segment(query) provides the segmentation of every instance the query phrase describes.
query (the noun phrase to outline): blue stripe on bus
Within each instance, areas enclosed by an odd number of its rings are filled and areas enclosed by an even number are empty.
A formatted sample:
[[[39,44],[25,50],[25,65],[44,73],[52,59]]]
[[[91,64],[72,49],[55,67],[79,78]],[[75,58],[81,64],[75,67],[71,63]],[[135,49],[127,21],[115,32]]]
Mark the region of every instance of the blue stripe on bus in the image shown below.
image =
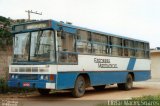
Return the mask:
[[[77,76],[81,74],[85,74],[89,76],[91,86],[106,85],[118,83],[124,83],[126,82],[126,78],[129,72],[130,71],[118,71],[120,72],[116,71],[96,71],[98,72],[93,71],[89,72],[90,71],[86,72],[58,72],[57,75],[56,89],[69,89],[74,88],[75,83]],[[147,71],[135,71],[133,72],[134,76],[134,81],[141,81],[146,80],[151,78],[150,74],[151,76],[150,70],[145,70]]]
[[[136,59],[137,58],[130,58],[129,63],[127,69],[128,70],[133,70],[135,65]]]
[[[89,77],[91,86],[106,85],[118,83],[125,83],[127,75],[128,75],[129,71],[96,71],[98,72],[93,71],[90,71],[86,72],[58,72],[56,76],[56,88],[54,88],[58,90],[63,89],[69,89],[74,88],[75,82],[78,75],[83,74],[88,75]],[[25,82],[30,83],[29,89],[30,88],[41,88],[46,89],[46,83],[51,81],[35,80],[26,80],[14,79],[10,79],[8,82],[8,86],[11,87],[23,87],[23,83]],[[135,71],[133,72],[134,76],[134,81],[141,81],[146,80],[151,78],[151,74],[150,70],[145,70],[147,71]]]

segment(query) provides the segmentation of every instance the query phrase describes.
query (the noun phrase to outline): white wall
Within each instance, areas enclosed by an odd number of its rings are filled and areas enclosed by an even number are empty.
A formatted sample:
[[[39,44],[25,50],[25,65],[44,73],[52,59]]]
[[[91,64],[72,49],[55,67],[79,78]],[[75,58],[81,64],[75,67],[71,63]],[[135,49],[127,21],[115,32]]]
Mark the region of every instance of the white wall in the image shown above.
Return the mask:
[[[153,79],[156,78],[160,78],[160,51],[151,51],[151,74]]]

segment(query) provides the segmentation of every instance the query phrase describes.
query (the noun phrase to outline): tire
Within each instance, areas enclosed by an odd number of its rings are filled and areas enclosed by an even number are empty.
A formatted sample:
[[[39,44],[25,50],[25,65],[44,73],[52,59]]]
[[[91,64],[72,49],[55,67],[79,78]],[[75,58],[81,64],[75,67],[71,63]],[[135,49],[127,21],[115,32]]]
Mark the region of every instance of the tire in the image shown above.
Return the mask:
[[[104,90],[106,85],[102,85],[98,86],[93,86],[94,89],[98,91]]]
[[[117,85],[120,90],[128,90],[132,89],[133,85],[133,78],[131,74],[128,74],[126,79],[126,83],[118,83]]]
[[[75,82],[75,85],[73,89],[72,88],[72,93],[73,97],[74,97],[78,98],[83,96],[85,92],[86,83],[84,77],[82,76],[78,76]]]
[[[50,89],[38,89],[38,92],[42,95],[48,95],[50,91]]]

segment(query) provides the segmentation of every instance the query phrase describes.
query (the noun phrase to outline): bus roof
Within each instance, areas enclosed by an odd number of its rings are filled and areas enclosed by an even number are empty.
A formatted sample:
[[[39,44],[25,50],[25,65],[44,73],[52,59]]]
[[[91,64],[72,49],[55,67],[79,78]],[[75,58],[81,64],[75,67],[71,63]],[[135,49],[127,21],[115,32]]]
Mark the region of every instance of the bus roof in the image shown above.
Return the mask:
[[[131,38],[132,37],[127,37],[115,34],[113,34],[101,31],[91,29],[78,26],[72,25],[73,24],[68,24],[63,22],[59,22],[54,20],[43,20],[41,21],[35,21],[23,23],[14,25],[12,26],[18,26],[28,24],[34,23],[45,22],[50,21],[58,26],[58,25],[61,26],[59,25],[63,26],[68,27],[75,29],[79,29],[87,31],[96,33],[100,34],[105,35],[113,36],[125,39],[137,41],[141,42],[150,43],[147,41],[142,40]]]

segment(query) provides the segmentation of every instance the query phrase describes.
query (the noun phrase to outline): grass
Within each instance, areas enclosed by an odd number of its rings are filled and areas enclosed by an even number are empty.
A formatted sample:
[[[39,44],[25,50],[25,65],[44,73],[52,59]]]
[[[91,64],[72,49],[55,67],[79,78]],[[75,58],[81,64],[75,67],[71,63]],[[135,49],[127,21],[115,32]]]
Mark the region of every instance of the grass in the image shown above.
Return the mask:
[[[98,104],[95,106],[160,106],[160,95],[154,96],[148,95],[150,96],[146,96],[134,98],[127,100],[110,100],[105,102],[105,103]]]

